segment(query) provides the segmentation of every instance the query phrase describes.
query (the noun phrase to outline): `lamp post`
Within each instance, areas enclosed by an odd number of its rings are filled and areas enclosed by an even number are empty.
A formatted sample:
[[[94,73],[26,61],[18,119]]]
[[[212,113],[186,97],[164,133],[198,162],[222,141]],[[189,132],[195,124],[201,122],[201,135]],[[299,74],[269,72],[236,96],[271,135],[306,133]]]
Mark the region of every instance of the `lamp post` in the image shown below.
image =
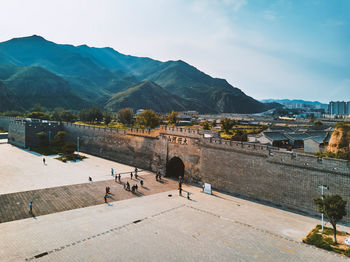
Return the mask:
[[[77,137],[77,157],[79,160],[79,139],[81,138]]]
[[[329,190],[329,187],[325,185],[318,185],[317,187],[321,189],[321,193],[322,197],[321,195],[322,201],[324,198],[323,190]],[[322,211],[321,215],[322,219],[322,233],[324,229],[324,215]]]

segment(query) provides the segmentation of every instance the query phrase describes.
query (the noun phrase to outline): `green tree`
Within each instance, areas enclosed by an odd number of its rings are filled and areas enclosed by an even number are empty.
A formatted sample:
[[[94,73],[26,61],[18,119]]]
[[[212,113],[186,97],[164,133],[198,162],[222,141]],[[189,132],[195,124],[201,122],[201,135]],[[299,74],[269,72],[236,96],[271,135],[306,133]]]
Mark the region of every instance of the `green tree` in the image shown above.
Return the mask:
[[[317,126],[321,126],[324,124],[319,120],[313,123],[315,124],[313,125]]]
[[[34,105],[32,109],[32,112],[45,112],[44,108],[38,103]]]
[[[74,153],[76,148],[75,144],[67,142],[67,143],[64,144],[62,148],[63,152],[66,154],[72,154]]]
[[[203,129],[206,130],[210,130],[210,126],[208,120],[205,120],[202,124]]]
[[[41,145],[44,146],[48,144],[48,137],[46,133],[42,131],[42,132],[37,133],[37,137],[39,138],[40,142]]]
[[[62,110],[60,113],[60,119],[65,122],[74,122],[76,118],[76,116],[69,110]]]
[[[228,118],[221,118],[220,123],[221,121],[221,129],[227,134],[229,134],[231,129],[232,129],[236,122],[235,121]]]
[[[43,119],[48,120],[50,119],[50,115],[46,113],[42,112],[31,112],[25,115],[27,116],[25,117],[32,118],[45,120]]]
[[[62,121],[60,114],[61,114],[62,109],[60,109],[56,108],[52,113],[51,116],[51,120],[56,121]]]
[[[216,119],[214,119],[211,124],[212,124],[213,129],[215,126],[216,128],[217,123]]]
[[[125,108],[118,111],[117,118],[122,124],[127,125],[131,125],[133,121],[134,114],[132,109],[128,108]]]
[[[59,145],[57,146],[61,146],[65,143],[64,142],[66,136],[66,132],[64,131],[58,131],[56,135],[54,137],[54,141],[53,139],[54,144]]]
[[[106,126],[110,125],[108,124],[111,123],[112,119],[112,117],[111,113],[107,112],[105,112],[104,115],[104,122]]]
[[[137,115],[137,116],[136,120],[139,125],[151,128],[154,128],[159,125],[160,121],[160,120],[157,114],[152,110],[145,110],[145,111]]]
[[[95,107],[92,107],[88,109],[83,109],[80,111],[79,116],[80,120],[84,122],[101,122],[103,119],[103,114],[99,108]]]
[[[171,112],[171,113],[167,115],[168,121],[169,124],[173,125],[177,125],[178,121],[178,113],[174,111]]]
[[[337,222],[341,220],[346,214],[346,209],[345,209],[347,201],[345,201],[338,195],[329,195],[322,198],[319,198],[313,199],[314,202],[317,206],[319,212],[324,214],[327,217],[333,228],[334,234],[334,240],[335,244],[337,244],[336,235],[336,228]]]

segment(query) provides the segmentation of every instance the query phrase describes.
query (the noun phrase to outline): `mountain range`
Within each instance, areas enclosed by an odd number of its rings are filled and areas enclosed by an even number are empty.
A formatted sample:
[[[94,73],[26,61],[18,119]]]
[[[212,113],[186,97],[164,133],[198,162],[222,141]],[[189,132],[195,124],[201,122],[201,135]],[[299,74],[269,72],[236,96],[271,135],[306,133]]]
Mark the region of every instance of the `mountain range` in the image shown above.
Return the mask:
[[[109,47],[103,48],[96,48],[83,45],[78,46],[59,44],[49,41],[40,36],[35,36],[16,38],[0,43],[0,110],[28,110],[38,103],[50,110],[59,107],[76,110],[93,105],[115,112],[124,107],[152,109],[159,112],[194,110],[204,113],[253,113],[260,112],[270,109],[271,105],[264,104],[246,95],[239,89],[229,84],[226,80],[212,77],[181,60],[163,62],[145,57],[139,57],[122,54]]]
[[[326,104],[324,104],[318,101],[307,101],[299,99],[289,100],[291,99],[263,99],[265,100],[261,100],[261,102],[266,103],[278,103],[282,104],[287,103],[296,103],[312,105],[329,106]]]

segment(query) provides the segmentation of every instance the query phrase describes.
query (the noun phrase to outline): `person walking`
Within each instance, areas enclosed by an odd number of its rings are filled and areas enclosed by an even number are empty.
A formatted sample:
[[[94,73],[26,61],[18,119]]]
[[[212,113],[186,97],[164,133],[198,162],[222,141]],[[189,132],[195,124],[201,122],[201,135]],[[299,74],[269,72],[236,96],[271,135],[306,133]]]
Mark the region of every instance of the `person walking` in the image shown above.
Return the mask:
[[[182,187],[179,187],[179,196],[182,196]]]
[[[129,192],[130,190],[130,186],[129,182],[127,182],[126,187]]]
[[[118,176],[116,173],[115,178],[115,182],[117,182]]]
[[[187,192],[187,199],[190,200],[192,200],[190,198],[190,194],[191,193]]]
[[[46,161],[44,157],[43,160],[43,164],[46,165]]]
[[[118,177],[119,183],[121,183],[121,174],[119,174]]]
[[[32,209],[33,205],[32,200],[29,204],[29,213],[32,214]]]
[[[144,183],[142,179],[140,182],[141,187],[142,185],[142,188]]]
[[[108,197],[106,193],[104,196],[104,200],[106,204],[107,202],[107,197]]]
[[[114,170],[115,169],[111,168],[111,176],[114,176]]]
[[[89,175],[89,181],[92,182],[92,179]]]
[[[134,171],[135,175],[136,180],[138,177],[138,168],[136,166]]]
[[[131,181],[133,178],[133,174],[134,173],[130,172]]]

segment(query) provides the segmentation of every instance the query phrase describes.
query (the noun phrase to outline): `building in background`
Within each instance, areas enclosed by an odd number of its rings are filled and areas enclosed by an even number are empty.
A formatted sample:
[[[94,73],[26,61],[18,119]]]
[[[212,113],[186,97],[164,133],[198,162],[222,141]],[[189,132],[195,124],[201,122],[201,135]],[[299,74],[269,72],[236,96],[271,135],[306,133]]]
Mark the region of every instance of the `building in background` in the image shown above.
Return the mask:
[[[332,115],[350,115],[350,101],[346,102],[342,101],[332,101],[329,103],[328,110],[329,114]]]

